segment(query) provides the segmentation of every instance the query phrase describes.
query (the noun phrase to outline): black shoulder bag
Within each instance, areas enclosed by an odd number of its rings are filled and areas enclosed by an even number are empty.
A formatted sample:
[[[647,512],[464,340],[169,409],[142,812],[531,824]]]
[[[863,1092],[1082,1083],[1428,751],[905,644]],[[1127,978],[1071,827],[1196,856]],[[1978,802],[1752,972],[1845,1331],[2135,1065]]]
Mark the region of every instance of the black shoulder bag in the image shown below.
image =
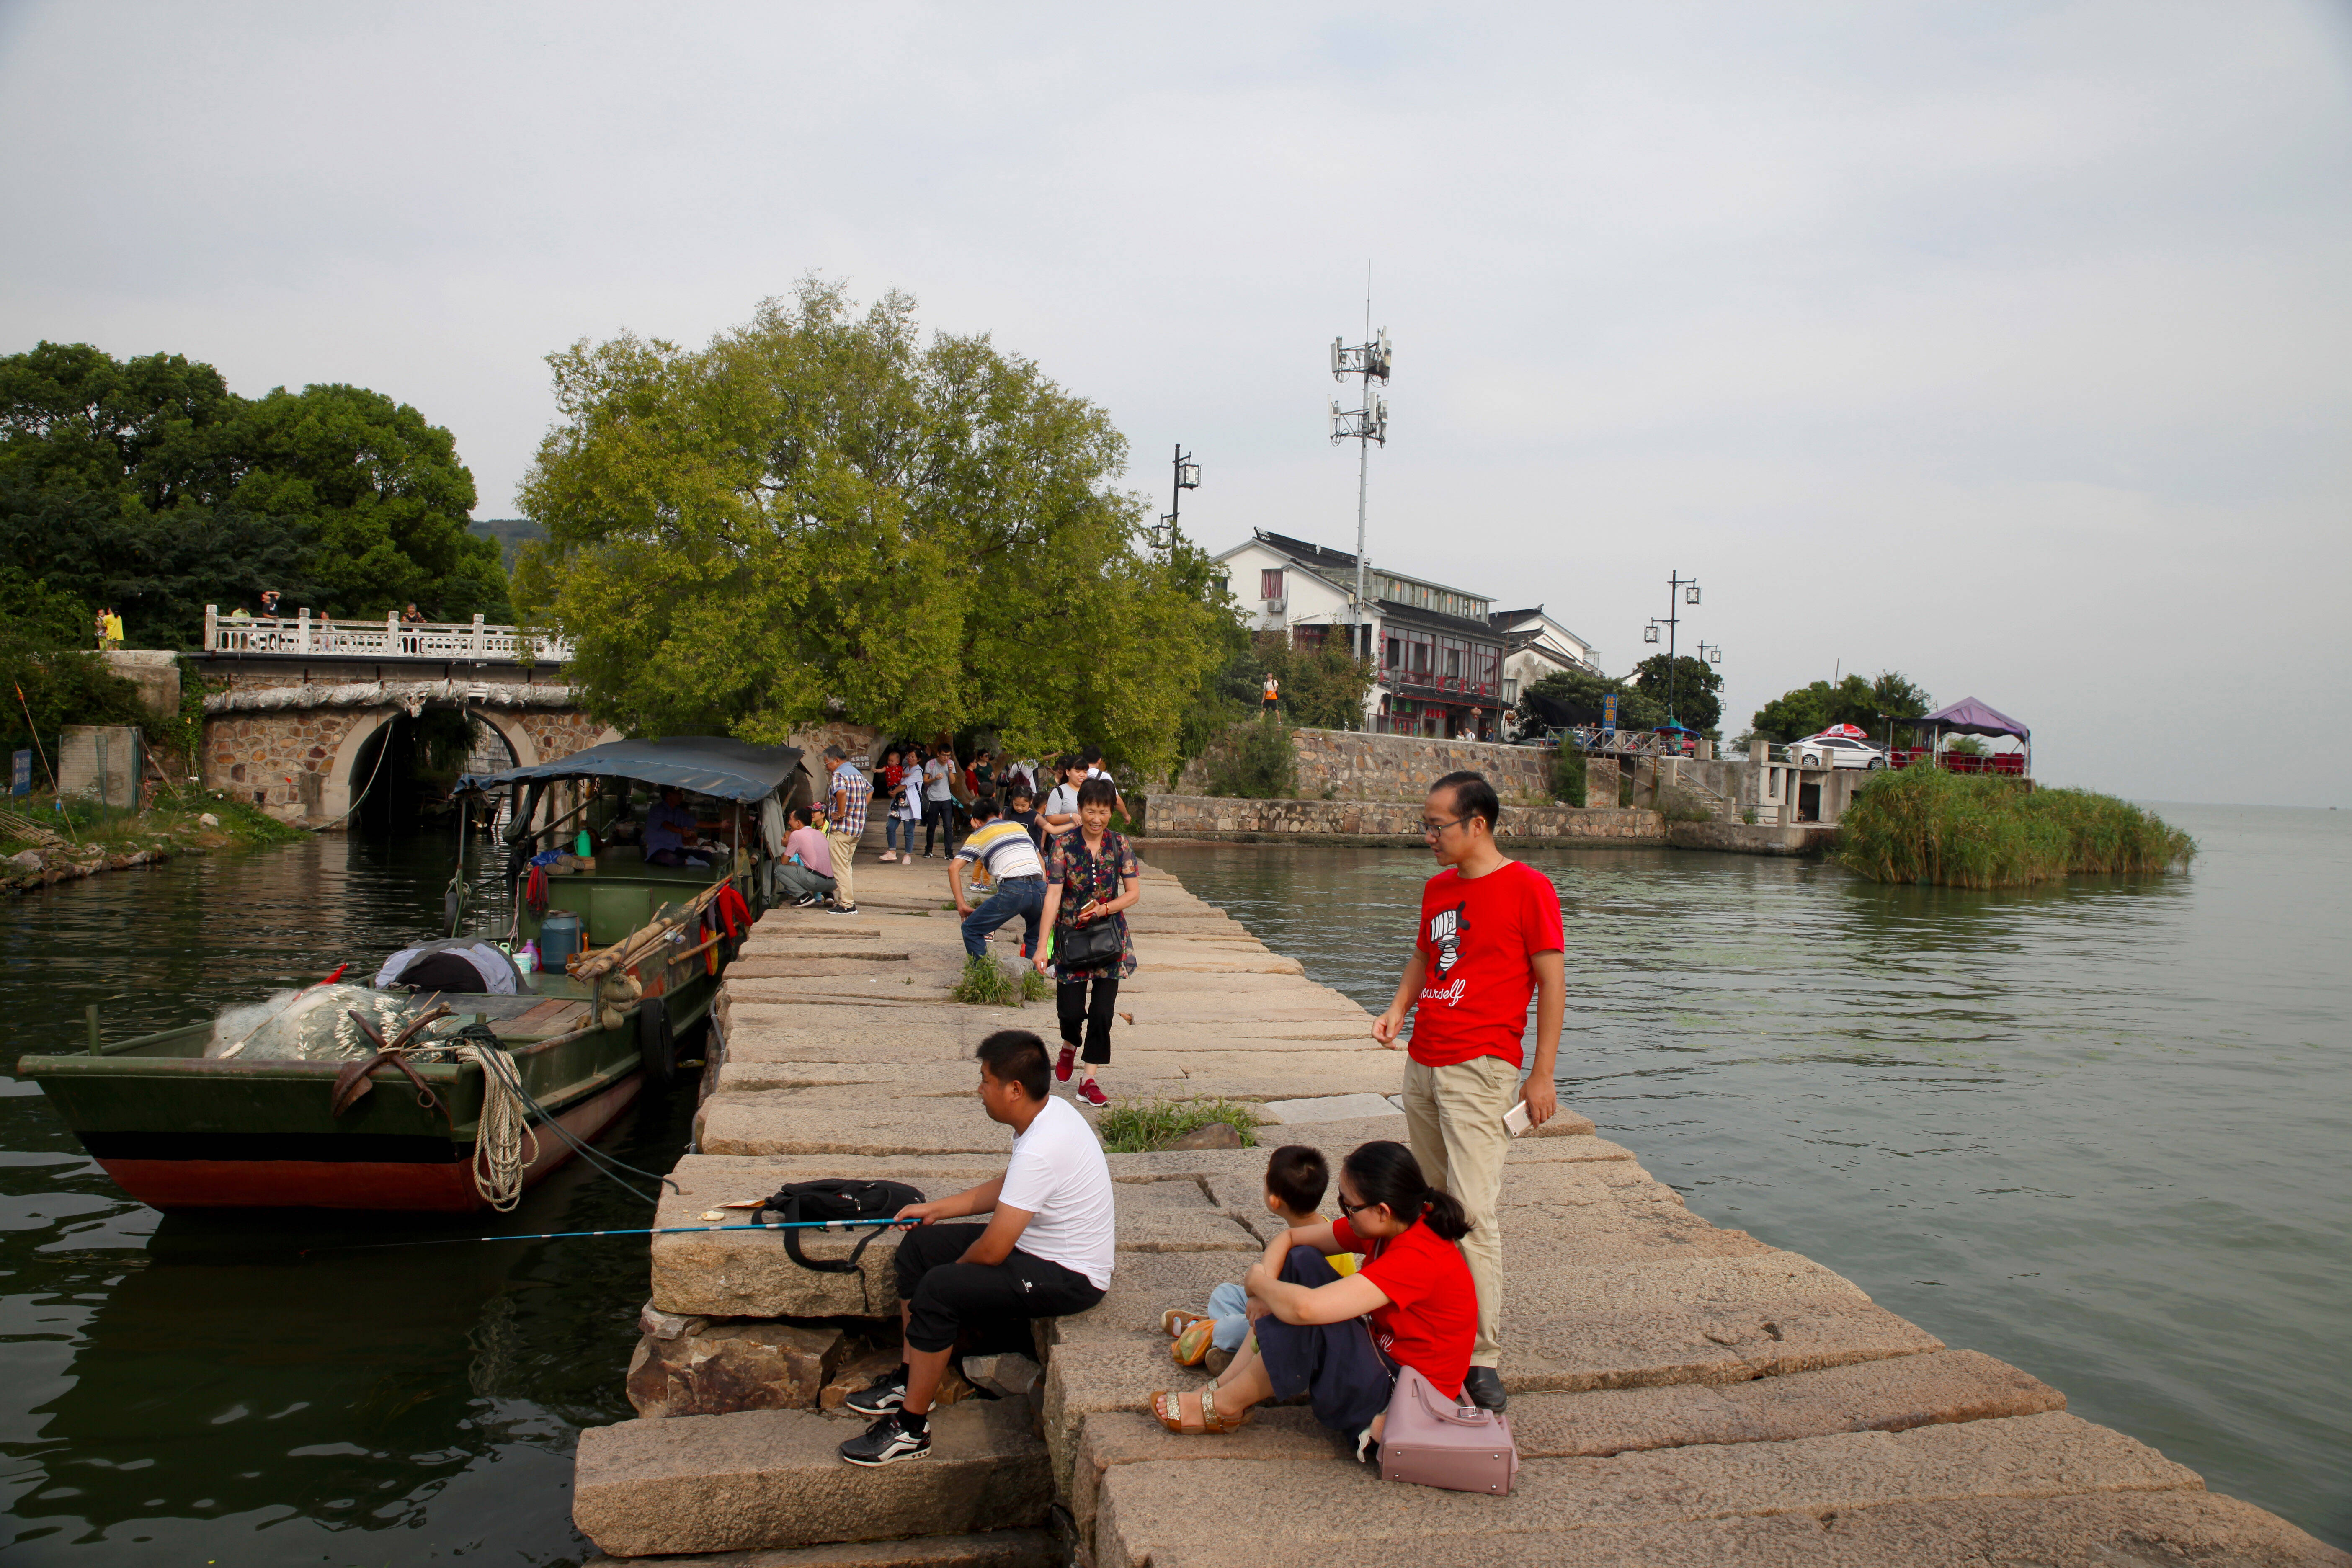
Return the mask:
[[[762,1206],[781,1214],[787,1224],[822,1222],[847,1226],[868,1226],[875,1227],[856,1244],[846,1259],[811,1259],[803,1253],[799,1229],[784,1229],[783,1239],[788,1255],[799,1267],[820,1273],[857,1273],[863,1253],[906,1205],[924,1202],[922,1192],[908,1184],[894,1181],[827,1178],[784,1184]]]

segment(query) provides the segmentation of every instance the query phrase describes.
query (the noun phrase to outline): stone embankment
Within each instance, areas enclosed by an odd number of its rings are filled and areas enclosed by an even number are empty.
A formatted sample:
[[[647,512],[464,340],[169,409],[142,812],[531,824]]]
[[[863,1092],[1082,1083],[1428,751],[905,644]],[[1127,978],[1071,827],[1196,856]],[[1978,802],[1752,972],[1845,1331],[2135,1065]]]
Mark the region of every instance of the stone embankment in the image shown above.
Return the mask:
[[[1150,795],[1144,822],[1150,838],[1161,841],[1188,838],[1349,845],[1422,847],[1424,798],[1418,795],[1409,801],[1255,799],[1170,795]],[[1615,842],[1667,843],[1667,820],[1655,810],[1506,805],[1496,837],[1522,846]]]
[[[858,1427],[831,1409],[888,1357],[896,1306],[887,1237],[845,1274],[803,1271],[771,1234],[710,1231],[655,1237],[645,1341],[629,1383],[645,1417],[583,1433],[574,1518],[605,1552],[734,1568],[1091,1564],[1091,1568],[1295,1568],[1408,1561],[1426,1568],[1552,1564],[2215,1563],[2352,1568],[2352,1560],[2256,1508],[2205,1491],[2198,1476],[2132,1438],[2070,1415],[2060,1391],[1979,1352],[1948,1347],[1811,1259],[1708,1223],[1580,1115],[1569,1110],[1513,1149],[1505,1192],[1508,1384],[1523,1469],[1506,1500],[1382,1483],[1301,1408],[1267,1408],[1237,1435],[1179,1437],[1143,1412],[1150,1393],[1202,1381],[1171,1363],[1158,1318],[1242,1274],[1270,1232],[1260,1200],[1265,1149],[1114,1154],[1119,1254],[1114,1288],[1094,1310],[1040,1325],[1034,1357],[970,1358],[934,1421],[933,1456],[872,1472],[839,1463],[834,1447]],[[1009,1139],[978,1107],[971,1049],[987,1032],[1015,1024],[1052,1036],[1051,1009],[963,1006],[948,997],[962,955],[931,864],[859,868],[860,916],[772,911],[728,976],[698,1134],[656,1223],[677,1226],[795,1178],[889,1175],[937,1196],[1000,1173]],[[1167,877],[1150,873],[1135,922],[1141,971],[1124,987],[1108,1085],[1116,1101],[1213,1095],[1260,1102],[1260,1142],[1310,1142],[1336,1158],[1366,1139],[1404,1137],[1391,1104],[1401,1058],[1370,1043],[1367,1014]],[[849,1237],[809,1241],[811,1257],[845,1258]]]

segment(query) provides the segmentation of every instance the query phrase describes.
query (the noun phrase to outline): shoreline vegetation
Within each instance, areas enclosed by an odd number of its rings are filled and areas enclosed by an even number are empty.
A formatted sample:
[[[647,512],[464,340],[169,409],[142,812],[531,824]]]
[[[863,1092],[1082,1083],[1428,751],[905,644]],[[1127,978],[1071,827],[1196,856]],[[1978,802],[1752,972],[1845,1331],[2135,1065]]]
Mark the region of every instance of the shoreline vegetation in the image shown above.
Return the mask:
[[[1835,859],[1856,873],[1877,881],[1982,889],[2023,887],[2079,873],[2164,872],[2187,864],[2198,851],[2194,839],[2143,808],[2117,798],[2076,789],[2032,789],[2000,777],[1962,775],[1924,766],[1883,775],[1857,794],[1843,816]]]
[[[152,805],[142,810],[109,809],[83,800],[68,799],[60,812],[52,795],[35,795],[0,809],[0,887],[12,895],[103,872],[163,862],[179,856],[296,842],[310,836],[305,830],[278,821],[253,806],[194,787],[159,794]]]

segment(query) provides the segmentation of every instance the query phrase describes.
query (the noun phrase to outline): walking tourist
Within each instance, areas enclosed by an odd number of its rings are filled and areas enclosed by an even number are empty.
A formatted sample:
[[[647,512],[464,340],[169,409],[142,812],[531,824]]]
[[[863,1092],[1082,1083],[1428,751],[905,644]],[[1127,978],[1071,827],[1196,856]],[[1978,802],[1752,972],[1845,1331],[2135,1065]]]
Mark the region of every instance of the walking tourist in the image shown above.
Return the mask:
[[[1087,779],[1076,788],[1078,827],[1048,838],[1044,868],[1047,885],[1042,920],[1053,929],[1053,949],[1035,951],[1034,965],[1055,977],[1057,1019],[1063,1044],[1055,1069],[1058,1080],[1068,1082],[1083,1038],[1084,1076],[1076,1095],[1097,1108],[1109,1103],[1098,1078],[1110,1058],[1109,1036],[1120,979],[1134,973],[1136,963],[1124,911],[1139,899],[1139,866],[1125,837],[1108,829],[1117,791],[1108,779]]]
[[[833,897],[836,890],[832,844],[827,836],[812,825],[812,811],[806,805],[793,805],[787,813],[791,827],[784,845],[787,858],[774,867],[777,881],[798,907],[813,906]]]
[[[1077,790],[1085,776],[1085,767],[1074,754],[1064,754],[1056,760],[1054,770],[1056,782],[1041,810],[1041,822],[1048,836],[1071,830],[1077,826]]]
[[[924,764],[924,858],[932,858],[936,841],[944,837],[950,855],[953,850],[953,782],[955,771],[951,748],[945,742],[934,743],[929,760]]]
[[[1116,781],[1108,769],[1103,766],[1103,753],[1099,747],[1089,745],[1079,755],[1085,770],[1085,777],[1099,779],[1114,785],[1114,810],[1121,816],[1125,816],[1123,798],[1116,794]]]
[[[947,1198],[909,1205],[897,1216],[913,1226],[898,1245],[895,1262],[904,1345],[899,1369],[848,1398],[844,1408],[873,1422],[863,1436],[841,1444],[839,1453],[849,1463],[871,1467],[929,1455],[930,1405],[950,1358],[961,1342],[976,1351],[1030,1349],[1034,1318],[1073,1315],[1097,1305],[1109,1287],[1115,1260],[1114,1188],[1104,1155],[1092,1130],[1075,1108],[1050,1096],[1044,1042],[1030,1032],[1006,1029],[988,1036],[979,1046],[980,1099],[989,1118],[1013,1130],[1012,1156],[1003,1176]],[[992,1216],[985,1226],[937,1223],[982,1215]]]
[[[901,749],[894,746],[886,751],[883,763],[875,780],[882,796],[888,804],[885,809],[886,849],[879,858],[881,863],[893,863],[899,859],[898,841],[902,819],[899,811],[899,795],[905,772],[901,764]],[[907,834],[907,848],[911,851],[911,829]]]
[[[847,762],[843,748],[836,744],[824,748],[824,762],[831,777],[827,833],[832,848],[833,875],[835,880],[833,909],[845,914],[856,912],[854,887],[853,855],[865,829],[872,787],[855,765]]]
[[[971,762],[964,769],[964,780],[969,794],[975,797],[994,788],[997,782],[997,774],[992,763],[992,752],[985,747],[976,752]]]
[[[926,815],[925,779],[919,753],[909,748],[891,814],[900,822],[902,841],[899,856],[900,864],[909,863],[916,858],[913,847],[916,828],[924,822]]]
[[[1308,1396],[1318,1422],[1352,1438],[1357,1459],[1374,1464],[1397,1368],[1411,1366],[1450,1399],[1461,1399],[1480,1311],[1471,1273],[1457,1242],[1475,1232],[1457,1198],[1429,1182],[1410,1150],[1391,1141],[1363,1144],[1343,1162],[1339,1180],[1341,1220],[1287,1229],[1271,1241],[1243,1281],[1255,1329],[1251,1338],[1208,1390],[1152,1395],[1150,1409],[1170,1430],[1188,1434],[1232,1432],[1265,1399]],[[1339,1277],[1324,1255],[1352,1253],[1364,1259],[1352,1275]]]
[[[949,862],[948,876],[950,893],[961,916],[963,943],[970,957],[984,957],[986,936],[1016,917],[1024,921],[1022,954],[1026,955],[1035,949],[1046,891],[1043,862],[1024,825],[1000,816],[994,795],[983,793],[972,805],[973,830]],[[982,868],[992,885],[991,895],[975,910],[968,900],[962,876],[968,864]]]
[[[1500,1412],[1507,1402],[1498,1371],[1504,1293],[1498,1202],[1509,1138],[1504,1117],[1522,1097],[1531,1123],[1539,1127],[1557,1111],[1553,1075],[1564,1007],[1564,936],[1558,891],[1543,874],[1503,856],[1493,839],[1500,805],[1492,785],[1479,773],[1455,772],[1435,781],[1424,802],[1423,836],[1443,868],[1425,884],[1416,940],[1391,1005],[1372,1024],[1373,1038],[1394,1049],[1408,1014],[1415,1015],[1402,1093],[1412,1152],[1433,1184],[1459,1199],[1472,1226],[1463,1249],[1477,1289],[1477,1335],[1465,1386],[1476,1405]],[[1531,993],[1537,999],[1537,1047],[1522,1086],[1522,1040]]]
[[[1034,808],[1033,789],[1024,774],[1015,773],[1005,797],[1008,803],[1007,818],[1020,824],[1028,834],[1034,846],[1042,853],[1044,843],[1044,831],[1038,813]]]

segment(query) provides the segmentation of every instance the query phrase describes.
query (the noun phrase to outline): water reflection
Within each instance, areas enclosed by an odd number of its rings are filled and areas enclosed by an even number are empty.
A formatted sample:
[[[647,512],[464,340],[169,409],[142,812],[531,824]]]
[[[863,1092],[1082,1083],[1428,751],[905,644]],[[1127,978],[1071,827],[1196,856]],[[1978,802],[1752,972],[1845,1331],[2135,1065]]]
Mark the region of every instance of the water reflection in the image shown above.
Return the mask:
[[[1570,1006],[1559,1072],[1562,1093],[1713,1219],[1818,1258],[1942,1338],[2010,1359],[2065,1389],[2078,1412],[2117,1426],[2319,1534],[2352,1545],[2343,1477],[2352,1473],[2352,1375],[2333,1345],[2352,1280],[2352,1189],[2337,1174],[2352,1122],[2344,1063],[2352,993],[2340,931],[2352,874],[2352,827],[2339,813],[2166,807],[2205,847],[2193,875],[2082,881],[2002,894],[1877,886],[1815,863],[1609,847],[1530,855],[1559,889],[1569,931]],[[1390,1000],[1429,863],[1417,852],[1226,846],[1161,848],[1151,857],[1327,982],[1376,1009]]]

